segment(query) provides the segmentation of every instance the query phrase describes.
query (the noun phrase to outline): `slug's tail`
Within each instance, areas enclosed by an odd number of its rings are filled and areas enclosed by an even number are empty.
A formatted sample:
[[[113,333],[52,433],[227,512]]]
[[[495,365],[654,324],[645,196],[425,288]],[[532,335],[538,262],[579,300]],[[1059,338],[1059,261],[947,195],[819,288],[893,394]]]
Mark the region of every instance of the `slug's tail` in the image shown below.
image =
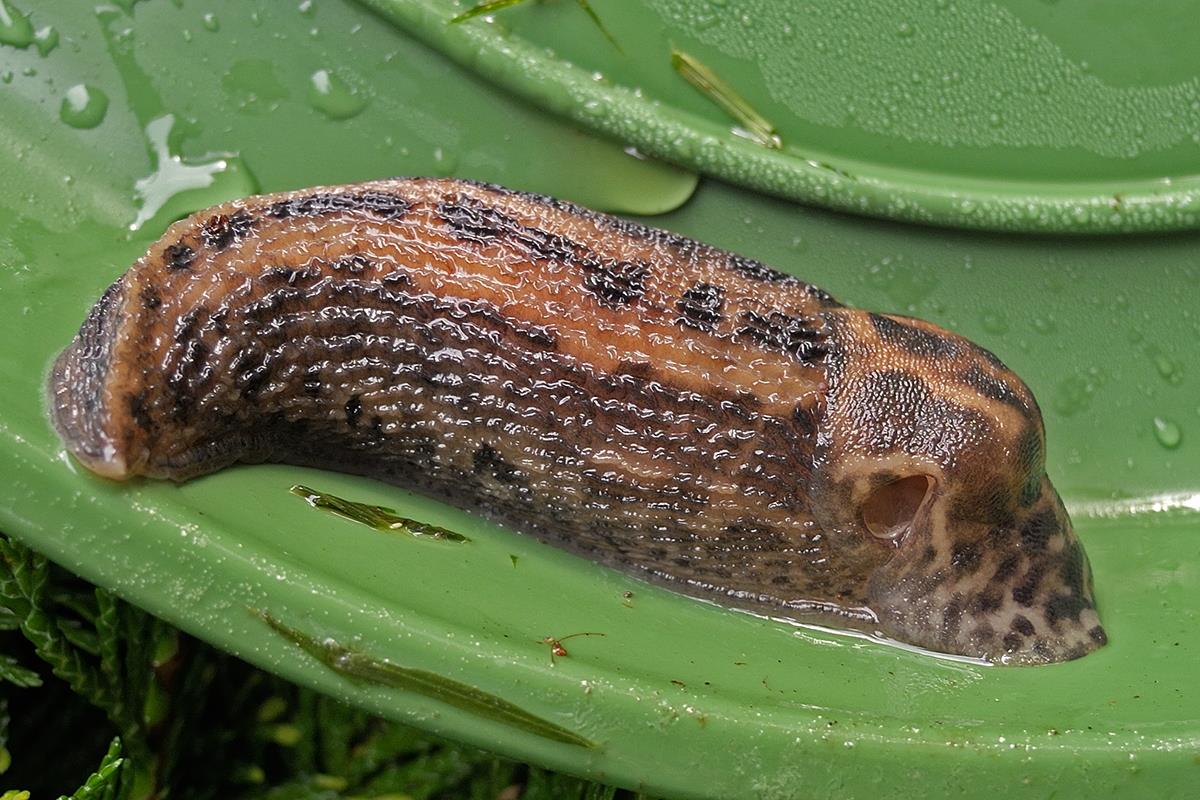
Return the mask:
[[[110,396],[107,390],[109,374],[116,338],[114,334],[125,298],[124,280],[118,280],[109,287],[93,307],[72,343],[55,361],[49,385],[49,401],[53,425],[71,453],[93,472],[112,479],[126,479],[129,475],[126,460],[108,429]]]

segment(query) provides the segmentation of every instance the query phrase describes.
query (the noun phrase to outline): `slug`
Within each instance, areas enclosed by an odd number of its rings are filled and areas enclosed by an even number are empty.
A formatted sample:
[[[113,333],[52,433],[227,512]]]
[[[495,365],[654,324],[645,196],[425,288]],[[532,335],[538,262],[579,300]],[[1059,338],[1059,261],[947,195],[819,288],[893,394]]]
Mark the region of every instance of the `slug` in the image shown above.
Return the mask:
[[[97,301],[75,339],[53,366],[49,389],[52,422],[71,453],[91,471],[115,480],[143,476],[181,481],[241,462],[284,462],[360,474],[426,492],[625,572],[689,595],[773,617],[862,629],[927,649],[1007,663],[1032,664],[1074,659],[1104,644],[1087,558],[1044,468],[1044,427],[1030,390],[991,353],[926,321],[847,308],[810,284],[742,256],[546,197],[460,180],[397,179],[254,197],[223,204],[176,223]]]

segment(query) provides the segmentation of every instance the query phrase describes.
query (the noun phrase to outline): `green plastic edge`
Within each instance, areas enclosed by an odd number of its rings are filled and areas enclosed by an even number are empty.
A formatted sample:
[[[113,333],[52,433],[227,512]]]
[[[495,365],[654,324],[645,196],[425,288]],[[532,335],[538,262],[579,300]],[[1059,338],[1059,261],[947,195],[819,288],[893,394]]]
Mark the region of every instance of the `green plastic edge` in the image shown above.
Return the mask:
[[[1200,175],[1152,180],[1094,183],[995,182],[896,169],[804,151],[801,145],[785,142],[783,150],[772,150],[733,134],[730,128],[666,105],[629,88],[613,84],[480,18],[449,25],[458,7],[438,0],[357,0],[416,37],[482,77],[547,110],[635,147],[644,154],[769,194],[850,213],[909,222],[983,230],[1034,233],[1100,234],[1189,230],[1200,226]]]
[[[52,560],[87,579],[104,583],[130,602],[151,609],[168,622],[273,673],[394,720],[561,771],[673,799],[727,797],[746,788],[746,776],[713,774],[712,766],[680,760],[663,762],[657,774],[646,775],[636,763],[607,757],[605,744],[623,733],[608,723],[576,731],[598,749],[550,740],[497,719],[480,716],[426,695],[369,682],[351,680],[326,666],[297,657],[295,641],[285,635],[247,646],[264,615],[285,607],[290,618],[303,620],[323,638],[355,642],[353,618],[371,601],[359,588],[338,585],[308,596],[289,595],[288,584],[274,580],[274,569],[292,565],[250,544],[235,551],[222,548],[227,568],[213,574],[205,605],[224,606],[222,626],[205,625],[185,604],[165,609],[157,600],[176,580],[156,568],[153,553],[178,535],[180,520],[167,512],[145,520],[124,547],[88,556],[71,547],[62,532],[74,513],[67,502],[48,508],[39,525],[0,505],[0,530],[21,530],[21,537]],[[835,796],[861,797],[872,783],[880,798],[969,796],[975,786],[991,783],[1012,798],[1057,798],[1171,796],[1195,767],[1179,759],[1179,752],[1196,752],[1200,742],[1179,739],[1158,742],[1154,749],[1137,749],[1138,762],[1131,764],[1124,750],[1134,751],[1133,741],[1115,743],[1100,732],[1058,736],[1036,731],[1008,731],[1008,738],[984,736],[965,725],[946,724],[943,743],[908,735],[903,727],[843,713],[833,729],[813,710],[787,705],[762,704],[751,718],[740,715],[738,703],[704,701],[705,726],[687,725],[668,733],[686,753],[689,740],[715,736],[748,758],[760,739],[781,740],[792,736],[794,767],[779,774],[762,773],[750,796],[768,798]],[[397,643],[367,656],[388,661],[392,652],[426,652],[444,673],[459,673],[465,660],[487,659],[467,643],[464,630],[434,620],[390,613],[373,621],[373,640]],[[579,672],[548,669],[517,661],[503,667],[526,692],[508,692],[506,700],[538,716],[571,715],[554,698],[578,696]],[[588,669],[587,678],[608,694],[606,705],[623,707],[618,717],[633,725],[654,724],[663,698],[649,682]],[[63,474],[0,450],[0,472],[17,467],[39,483],[63,484]],[[122,501],[115,491],[94,508],[100,514]],[[703,790],[681,776],[708,773],[709,784]],[[683,709],[691,699],[686,694],[669,705]],[[895,771],[895,763],[910,763],[912,769]]]

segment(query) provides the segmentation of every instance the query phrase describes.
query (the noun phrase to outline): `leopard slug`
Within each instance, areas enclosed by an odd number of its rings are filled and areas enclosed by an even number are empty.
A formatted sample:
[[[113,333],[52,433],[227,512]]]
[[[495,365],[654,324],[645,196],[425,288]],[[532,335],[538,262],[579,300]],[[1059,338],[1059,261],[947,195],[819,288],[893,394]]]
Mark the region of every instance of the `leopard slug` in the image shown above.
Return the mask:
[[[51,372],[50,405],[54,426],[76,459],[101,476],[188,479],[240,462],[284,462],[362,474],[429,493],[613,567],[680,592],[775,617],[859,628],[932,650],[1009,663],[1043,663],[1079,657],[1107,641],[1094,606],[1090,566],[1044,467],[1044,429],[1036,402],[1023,382],[985,349],[925,321],[846,308],[822,290],[750,259],[554,199],[456,179],[397,179],[254,197],[223,204],[176,223],[101,297]]]

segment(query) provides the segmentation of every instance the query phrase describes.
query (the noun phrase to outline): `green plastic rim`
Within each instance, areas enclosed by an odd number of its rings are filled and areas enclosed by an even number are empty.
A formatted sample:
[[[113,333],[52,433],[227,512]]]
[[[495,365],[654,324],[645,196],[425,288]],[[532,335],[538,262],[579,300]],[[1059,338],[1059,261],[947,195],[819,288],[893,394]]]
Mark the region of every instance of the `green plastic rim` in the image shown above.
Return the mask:
[[[781,150],[770,149],[733,133],[729,124],[720,124],[629,87],[597,79],[596,74],[483,18],[448,24],[461,7],[439,0],[359,0],[416,37],[499,86],[574,123],[636,147],[641,153],[762,192],[834,210],[901,221],[983,230],[1035,233],[1096,234],[1190,230],[1200,223],[1200,170],[1193,159],[1191,173],[1148,180],[1089,182],[1008,181],[901,169],[870,161],[831,155],[786,142]]]

